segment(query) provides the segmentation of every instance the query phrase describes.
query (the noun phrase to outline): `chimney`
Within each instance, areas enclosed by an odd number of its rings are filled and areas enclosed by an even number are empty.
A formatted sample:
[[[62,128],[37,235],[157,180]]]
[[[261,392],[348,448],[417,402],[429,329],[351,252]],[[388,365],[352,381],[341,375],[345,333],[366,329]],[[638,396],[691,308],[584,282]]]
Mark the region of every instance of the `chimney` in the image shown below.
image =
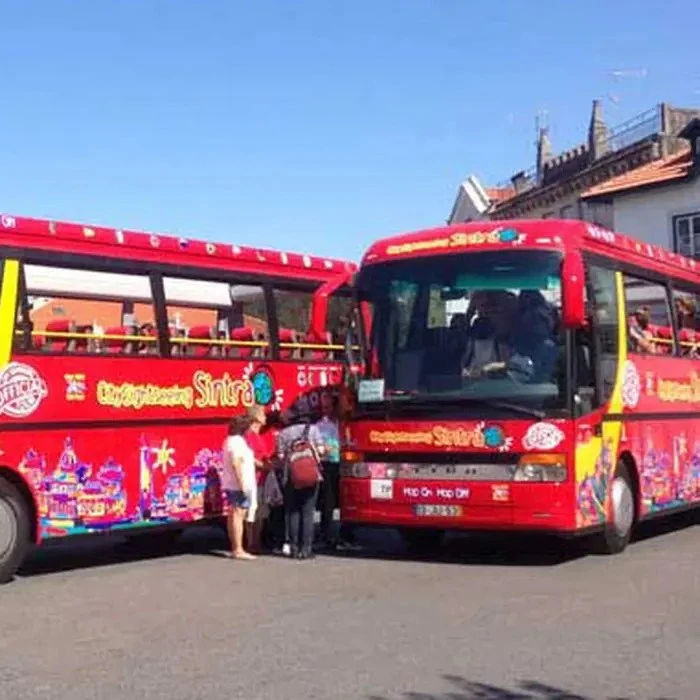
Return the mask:
[[[692,172],[696,175],[700,175],[700,118],[694,118],[679,132],[678,137],[687,140],[690,144],[692,160]]]
[[[552,148],[549,136],[549,131],[546,127],[540,129],[537,147],[537,181],[541,184],[543,180],[544,168],[545,164],[552,159]]]
[[[511,179],[512,184],[517,195],[527,189],[530,183],[530,182],[525,173],[525,171],[520,171],[514,175]]]
[[[593,161],[597,160],[605,155],[608,151],[608,131],[602,113],[602,105],[600,100],[594,100],[588,134],[588,144],[591,157]]]

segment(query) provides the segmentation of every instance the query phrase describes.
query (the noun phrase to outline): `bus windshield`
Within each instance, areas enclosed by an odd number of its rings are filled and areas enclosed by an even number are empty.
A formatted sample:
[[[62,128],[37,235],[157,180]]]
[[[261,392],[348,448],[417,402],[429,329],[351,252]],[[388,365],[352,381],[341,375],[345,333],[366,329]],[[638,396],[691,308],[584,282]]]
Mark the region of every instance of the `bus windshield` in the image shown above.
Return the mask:
[[[371,305],[373,318],[370,336],[372,378],[383,380],[382,395],[373,394],[373,401],[389,400],[408,403],[428,401],[465,404],[493,401],[535,409],[563,408],[565,404],[565,372],[564,333],[560,328],[561,292],[561,254],[556,252],[514,250],[447,256],[431,256],[365,266],[357,277],[359,299]]]

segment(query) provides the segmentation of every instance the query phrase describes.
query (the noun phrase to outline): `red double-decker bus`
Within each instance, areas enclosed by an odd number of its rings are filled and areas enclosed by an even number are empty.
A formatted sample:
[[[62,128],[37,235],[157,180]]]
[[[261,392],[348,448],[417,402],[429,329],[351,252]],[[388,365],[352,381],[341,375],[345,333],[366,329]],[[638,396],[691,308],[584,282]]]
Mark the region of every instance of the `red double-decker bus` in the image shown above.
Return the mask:
[[[341,485],[342,518],[348,524],[398,526],[410,542],[434,543],[444,530],[527,530],[565,534],[589,534],[599,549],[612,553],[625,549],[635,522],[699,504],[700,498],[700,372],[698,318],[700,291],[699,263],[582,221],[529,221],[469,223],[381,240],[366,252],[355,282],[366,330],[365,376],[358,382],[354,412],[346,427],[346,448]]]
[[[123,529],[129,535],[149,528],[172,529],[219,515],[221,506],[214,487],[221,464],[220,447],[229,417],[256,403],[272,410],[317,400],[318,389],[341,381],[344,331],[350,300],[344,284],[355,268],[348,262],[242,246],[2,215],[0,219],[1,280],[0,285],[0,580],[7,580],[21,563],[30,544],[52,538]]]

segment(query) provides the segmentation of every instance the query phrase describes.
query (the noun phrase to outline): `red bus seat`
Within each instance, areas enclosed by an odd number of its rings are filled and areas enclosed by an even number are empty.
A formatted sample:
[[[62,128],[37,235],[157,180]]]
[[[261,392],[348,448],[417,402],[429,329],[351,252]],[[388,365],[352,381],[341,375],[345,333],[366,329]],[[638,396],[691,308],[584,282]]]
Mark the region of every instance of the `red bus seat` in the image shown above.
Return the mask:
[[[314,345],[332,345],[332,336],[330,332],[326,331],[319,338],[313,331],[309,331],[304,338],[303,342]],[[309,350],[305,353],[309,358],[315,361],[330,360],[333,358],[333,350],[323,350],[314,348]]]
[[[254,332],[252,328],[247,326],[243,326],[232,329],[230,333],[230,338],[232,341],[243,342],[252,342],[256,340]],[[238,345],[231,348],[231,356],[238,358],[249,358],[253,356],[257,346],[247,345]]]
[[[279,340],[280,344],[285,343],[297,343],[297,335],[296,330],[284,328],[279,328]],[[296,356],[296,348],[280,347],[280,359],[291,359]]]
[[[681,354],[689,354],[693,352],[695,348],[695,344],[699,341],[698,334],[695,330],[688,328],[681,328],[679,334],[681,344]]]
[[[70,338],[46,336],[43,346],[47,351],[56,352],[69,352],[73,350],[75,346],[75,340]],[[57,319],[48,322],[45,330],[49,333],[71,333],[75,331],[75,327],[74,322],[70,319]]]
[[[673,332],[671,327],[667,326],[656,326],[652,332],[654,337],[659,339],[664,342],[659,342],[655,343],[657,354],[672,354],[673,348]]]
[[[213,339],[212,329],[209,326],[201,325],[199,326],[194,326],[190,328],[187,338],[194,340],[209,340]],[[191,354],[196,357],[202,357],[210,355],[214,344],[197,342],[197,343],[188,344],[188,346],[191,350]]]
[[[103,340],[104,347],[107,353],[114,354],[125,352],[127,351],[127,341],[123,339],[119,338],[108,337]],[[109,327],[105,331],[105,336],[126,336],[130,334],[128,328],[123,326]]]

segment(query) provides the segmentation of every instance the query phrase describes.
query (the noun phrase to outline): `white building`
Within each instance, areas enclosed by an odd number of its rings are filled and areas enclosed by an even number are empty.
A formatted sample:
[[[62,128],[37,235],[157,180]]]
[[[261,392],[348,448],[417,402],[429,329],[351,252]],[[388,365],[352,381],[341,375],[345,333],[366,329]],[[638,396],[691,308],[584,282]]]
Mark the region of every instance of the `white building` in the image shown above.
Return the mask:
[[[689,148],[667,157],[649,163],[594,186],[581,194],[581,199],[590,207],[605,213],[606,222],[610,228],[667,248],[682,254],[700,259],[700,119],[694,119],[678,135],[689,141]]]
[[[503,186],[495,188],[483,187],[475,176],[468,177],[460,186],[447,222],[451,224],[470,221],[533,218],[582,219],[700,258],[700,182],[698,176],[698,133],[700,129],[700,109],[679,108],[663,103],[611,129],[604,122],[601,103],[597,99],[593,104],[586,143],[554,156],[547,128],[540,129],[535,167],[517,173]]]

